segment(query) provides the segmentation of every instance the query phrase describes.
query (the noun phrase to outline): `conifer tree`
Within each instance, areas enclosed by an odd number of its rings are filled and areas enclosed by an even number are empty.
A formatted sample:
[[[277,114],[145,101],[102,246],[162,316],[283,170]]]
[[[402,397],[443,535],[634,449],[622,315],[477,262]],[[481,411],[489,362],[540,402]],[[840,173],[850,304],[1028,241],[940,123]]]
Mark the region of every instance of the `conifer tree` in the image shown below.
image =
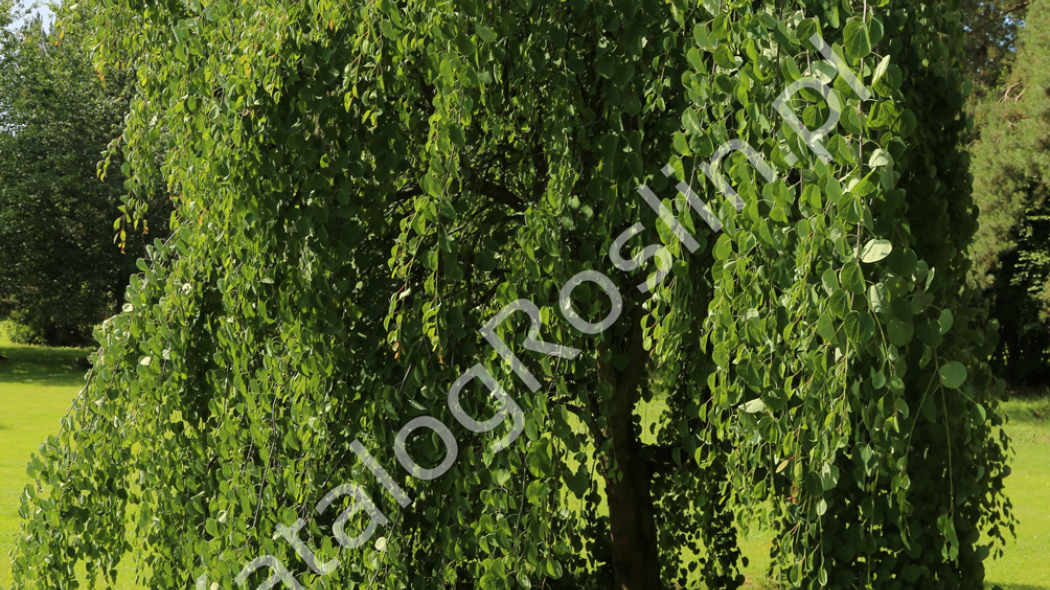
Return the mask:
[[[988,293],[994,317],[1001,323],[1003,339],[995,358],[1000,369],[1018,383],[1037,382],[1050,374],[1050,202],[1046,199],[1050,191],[1050,20],[1050,5],[1042,0],[1036,0],[1029,8],[1013,67],[1003,86],[982,103],[976,114],[977,138],[971,147],[974,194],[981,211],[980,227],[974,247],[975,278]]]

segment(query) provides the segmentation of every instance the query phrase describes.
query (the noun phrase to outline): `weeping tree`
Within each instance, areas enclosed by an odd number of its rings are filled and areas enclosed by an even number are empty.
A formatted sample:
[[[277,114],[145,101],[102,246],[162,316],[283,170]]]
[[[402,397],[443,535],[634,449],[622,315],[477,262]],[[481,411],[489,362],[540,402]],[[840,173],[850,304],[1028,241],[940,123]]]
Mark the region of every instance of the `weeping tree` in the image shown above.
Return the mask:
[[[178,203],[174,233],[150,248],[122,312],[96,333],[100,345],[86,389],[30,468],[38,481],[25,489],[13,572],[17,588],[72,588],[79,563],[92,581],[112,582],[119,561],[137,554],[141,581],[151,587],[580,588],[738,587],[742,582],[735,526],[750,513],[776,525],[772,573],[796,587],[982,588],[983,560],[1013,522],[1002,489],[1007,441],[999,437],[998,388],[985,362],[997,338],[964,278],[976,219],[957,139],[966,126],[956,54],[961,33],[951,3],[873,2],[492,2],[87,2],[75,8],[94,17],[99,68],[134,67],[139,83],[120,145],[134,195],[168,190]]]

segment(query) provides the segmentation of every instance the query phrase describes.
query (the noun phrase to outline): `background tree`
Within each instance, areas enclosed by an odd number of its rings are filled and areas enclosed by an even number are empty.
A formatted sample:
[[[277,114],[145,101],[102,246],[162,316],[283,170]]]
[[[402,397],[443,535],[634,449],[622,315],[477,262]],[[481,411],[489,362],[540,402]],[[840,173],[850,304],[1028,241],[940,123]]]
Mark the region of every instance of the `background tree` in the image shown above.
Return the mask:
[[[973,83],[977,96],[983,96],[987,90],[995,88],[1002,80],[1002,76],[1008,69],[1015,55],[1018,30],[1024,23],[1030,0],[962,0],[961,5],[962,20],[965,32],[961,64],[967,77]]]
[[[0,28],[6,29],[11,23],[11,11],[13,3],[13,0],[0,0]]]
[[[1050,373],[1050,203],[1046,200],[1050,189],[1050,33],[1050,6],[1043,0],[1032,2],[1020,36],[1016,58],[1004,84],[981,104],[976,114],[978,135],[971,147],[975,197],[981,209],[981,227],[975,243],[974,276],[990,297],[993,315],[1001,322],[1003,338],[995,358],[1003,373],[1019,383],[1042,382]]]
[[[162,207],[142,218],[137,230],[118,228],[119,238],[114,239],[114,222],[121,214],[124,176],[114,169],[100,179],[96,166],[112,140],[120,134],[132,89],[128,72],[114,70],[106,80],[97,75],[82,44],[84,31],[73,19],[60,32],[48,33],[39,15],[21,13],[20,25],[0,31],[0,261],[0,298],[14,303],[14,319],[41,343],[56,345],[82,345],[90,341],[91,328],[118,310],[121,295],[145,242],[141,234],[151,229],[163,236],[168,222]]]
[[[648,590],[700,579],[718,588],[740,585],[733,516],[769,504],[778,528],[775,574],[796,586],[982,588],[984,559],[1010,513],[1002,493],[1005,441],[998,440],[995,384],[985,361],[995,339],[964,281],[976,218],[958,146],[963,127],[957,3],[871,2],[534,2],[206,3],[81,3],[96,16],[97,63],[132,54],[139,84],[120,144],[137,195],[167,187],[177,198],[176,230],[169,242],[155,241],[127,293],[125,310],[97,333],[101,346],[84,395],[30,469],[39,479],[23,495],[25,523],[13,568],[17,588],[64,587],[84,560],[93,576],[113,577],[129,534],[141,540],[142,574],[151,588],[262,583],[274,568],[287,586],[417,588],[595,587]],[[800,91],[785,102],[811,130],[842,115],[816,149],[773,105],[804,73],[838,93]],[[724,198],[702,169],[732,139],[756,154],[720,154],[708,172],[725,177],[741,198]],[[345,535],[370,536],[357,547]]]

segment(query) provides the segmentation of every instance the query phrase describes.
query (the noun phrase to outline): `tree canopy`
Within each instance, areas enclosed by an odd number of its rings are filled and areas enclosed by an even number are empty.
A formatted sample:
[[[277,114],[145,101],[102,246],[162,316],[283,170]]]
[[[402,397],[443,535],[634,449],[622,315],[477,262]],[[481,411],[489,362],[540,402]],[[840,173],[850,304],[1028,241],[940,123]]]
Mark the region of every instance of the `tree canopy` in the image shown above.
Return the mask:
[[[976,214],[958,144],[965,127],[956,2],[774,2],[650,0],[334,2],[86,2],[76,9],[92,14],[97,65],[136,72],[136,91],[120,144],[133,196],[170,190],[178,206],[172,237],[150,247],[121,313],[103,326],[88,385],[33,465],[13,571],[17,588],[72,588],[78,562],[106,580],[134,549],[149,587],[266,587],[501,588],[520,587],[648,589],[679,586],[739,587],[736,519],[763,510],[778,529],[772,573],[795,587],[982,588],[983,562],[1012,521],[1002,489],[1007,441],[998,437],[997,385],[986,362],[997,337],[966,278]]]
[[[16,321],[26,326],[34,336],[55,346],[90,343],[92,327],[119,310],[121,296],[145,243],[141,235],[151,225],[164,236],[171,208],[162,206],[126,230],[114,227],[126,191],[122,174],[117,169],[100,178],[97,166],[111,141],[120,135],[131,92],[126,73],[115,72],[105,82],[97,76],[82,42],[85,33],[83,25],[66,27],[70,34],[48,33],[39,15],[21,14],[20,23],[0,30],[0,261],[0,299],[13,302]],[[4,13],[8,21],[14,13],[14,7]]]

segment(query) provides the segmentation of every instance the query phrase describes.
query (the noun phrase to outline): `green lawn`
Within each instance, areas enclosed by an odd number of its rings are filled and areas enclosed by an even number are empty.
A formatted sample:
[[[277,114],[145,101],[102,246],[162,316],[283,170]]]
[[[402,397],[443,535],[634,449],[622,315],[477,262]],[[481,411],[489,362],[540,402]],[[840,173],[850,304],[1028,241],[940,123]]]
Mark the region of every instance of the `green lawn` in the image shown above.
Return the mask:
[[[1008,544],[1004,557],[990,565],[987,576],[988,586],[999,584],[1006,590],[1050,590],[1050,398],[1044,391],[1042,395],[1015,396],[1005,405],[1009,419],[1006,430],[1011,435],[1016,456],[1012,464],[1012,474],[1006,481],[1007,490],[1020,524],[1016,531],[1017,539]]]
[[[0,354],[9,360],[0,361],[0,518],[0,589],[12,585],[8,555],[18,531],[18,496],[29,480],[24,469],[29,457],[48,436],[57,432],[59,421],[83,384],[83,370],[73,366],[77,358],[87,354],[84,350],[13,346],[4,334],[0,334]],[[1010,421],[1008,427],[1016,453],[1008,488],[1020,525],[1017,530],[1017,539],[1009,544],[1005,558],[989,564],[988,575],[989,587],[996,583],[1006,590],[1050,590],[1050,395],[1017,396],[1005,405]],[[752,563],[746,571],[751,589],[769,588],[763,583],[770,533],[758,531],[743,541],[743,550]],[[131,566],[122,567],[122,589],[135,587],[123,575],[130,574]]]
[[[77,359],[87,355],[86,351],[75,349],[53,349],[12,345],[5,334],[0,334],[0,354],[8,359],[0,362],[0,471],[0,587],[8,587],[12,583],[8,553],[14,545],[19,526],[18,508],[20,494],[29,480],[26,470],[28,459],[48,437],[58,431],[61,419],[84,383],[84,369],[74,367]]]
[[[1016,454],[1012,463],[1012,474],[1007,480],[1007,491],[1020,524],[1016,529],[1016,540],[1009,539],[1004,557],[987,565],[986,588],[1000,586],[1005,590],[1050,590],[1050,391],[1044,389],[1038,393],[1031,391],[1013,392],[1013,397],[1004,405],[1008,418],[1007,430],[1012,439],[1012,447]],[[768,549],[772,533],[756,531],[741,543],[743,551],[752,561],[745,572],[748,578],[747,588],[757,590],[772,589],[773,585],[762,580],[769,563]]]
[[[1008,418],[1007,430],[1012,439],[1012,447],[1016,454],[1012,462],[1012,474],[1007,480],[1007,491],[1020,524],[1016,529],[1016,540],[1009,539],[1004,557],[987,565],[986,588],[1000,586],[1005,590],[1050,590],[1050,392],[1045,389],[1037,393],[1031,391],[1013,392],[1013,397],[1004,405]],[[751,561],[745,572],[749,581],[745,588],[757,590],[773,589],[774,585],[764,581],[764,574],[769,564],[768,549],[772,536],[770,532],[754,531],[741,543],[743,552]]]

